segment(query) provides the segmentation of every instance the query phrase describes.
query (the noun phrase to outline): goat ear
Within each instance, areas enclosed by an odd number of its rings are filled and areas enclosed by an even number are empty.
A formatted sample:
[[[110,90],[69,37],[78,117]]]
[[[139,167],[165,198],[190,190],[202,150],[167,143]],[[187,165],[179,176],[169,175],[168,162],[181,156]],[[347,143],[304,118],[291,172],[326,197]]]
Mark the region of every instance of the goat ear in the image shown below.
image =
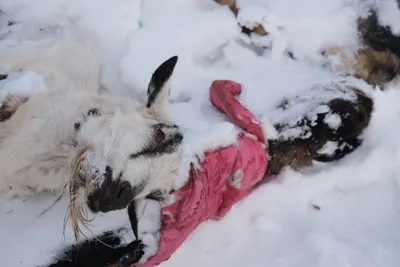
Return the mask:
[[[174,56],[162,63],[155,71],[152,76],[149,84],[147,93],[148,95],[147,108],[151,109],[154,113],[159,114],[166,111],[167,106],[171,88],[171,78],[179,56]]]

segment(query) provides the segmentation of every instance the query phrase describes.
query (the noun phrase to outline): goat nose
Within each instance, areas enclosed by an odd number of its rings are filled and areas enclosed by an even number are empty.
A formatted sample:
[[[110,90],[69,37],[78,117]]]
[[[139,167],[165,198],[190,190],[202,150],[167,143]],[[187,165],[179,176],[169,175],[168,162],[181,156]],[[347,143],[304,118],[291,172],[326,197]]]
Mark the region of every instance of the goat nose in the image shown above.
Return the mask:
[[[118,187],[115,199],[114,207],[117,209],[121,209],[126,208],[133,199],[134,199],[135,195],[133,190],[129,183],[127,181],[123,181],[118,183]]]
[[[87,203],[92,212],[108,212],[114,210],[118,210],[126,208],[130,203],[134,199],[135,195],[130,185],[127,181],[115,180],[113,181],[111,177],[107,177],[102,184],[102,185],[90,193],[87,199]]]

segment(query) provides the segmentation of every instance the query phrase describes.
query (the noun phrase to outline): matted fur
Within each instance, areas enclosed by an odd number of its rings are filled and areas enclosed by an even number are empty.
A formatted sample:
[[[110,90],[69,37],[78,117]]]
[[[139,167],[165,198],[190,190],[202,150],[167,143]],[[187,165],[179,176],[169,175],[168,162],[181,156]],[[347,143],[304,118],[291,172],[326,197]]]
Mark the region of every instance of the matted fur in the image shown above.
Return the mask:
[[[84,226],[84,227],[88,227],[88,224],[91,220],[88,219],[88,214],[87,209],[85,205],[84,199],[82,200],[83,194],[79,195],[79,187],[81,186],[78,181],[80,168],[82,162],[86,153],[93,150],[90,146],[86,146],[79,150],[78,150],[75,156],[72,161],[72,168],[71,175],[70,179],[68,183],[69,187],[69,217],[70,217],[75,239],[78,240],[81,233],[82,235],[83,233],[80,227],[80,224]]]
[[[2,122],[8,120],[16,111],[21,105],[28,101],[29,97],[23,95],[17,94],[9,94],[2,103],[0,109],[0,122]]]
[[[94,43],[91,31],[73,26],[58,26],[36,27],[34,24],[30,25],[20,22],[9,26],[7,32],[0,36],[0,73],[7,73],[25,70],[33,71],[43,75],[46,85],[52,90],[60,90],[77,89],[86,91],[97,92],[99,89],[99,78],[101,65],[99,47]],[[30,41],[29,46],[23,41]]]
[[[41,93],[32,97],[18,109],[10,119],[0,124],[0,157],[5,158],[0,164],[0,191],[3,195],[8,197],[29,195],[47,190],[60,192],[69,180],[72,172],[71,163],[81,147],[76,147],[75,141],[82,142],[83,147],[90,141],[100,148],[110,149],[114,159],[121,159],[120,163],[116,162],[115,168],[122,169],[130,154],[135,152],[135,149],[129,149],[129,142],[139,145],[145,145],[146,127],[158,122],[161,115],[155,121],[147,110],[139,103],[129,98],[92,94],[80,91],[57,91]],[[170,167],[168,173],[154,173],[158,176],[169,174],[177,175],[179,171],[179,155],[175,158],[165,159]],[[102,115],[94,118],[86,116],[87,111],[95,107],[98,108]],[[114,140],[123,141],[128,141],[131,135],[133,139],[119,148],[117,143],[110,147]],[[98,140],[86,139],[88,137],[96,137],[94,130],[105,129],[98,133]],[[81,123],[80,133],[77,133],[74,127],[77,122]],[[120,149],[123,156],[111,150]],[[148,159],[140,159],[141,164],[145,164]],[[165,166],[161,160],[160,166]]]

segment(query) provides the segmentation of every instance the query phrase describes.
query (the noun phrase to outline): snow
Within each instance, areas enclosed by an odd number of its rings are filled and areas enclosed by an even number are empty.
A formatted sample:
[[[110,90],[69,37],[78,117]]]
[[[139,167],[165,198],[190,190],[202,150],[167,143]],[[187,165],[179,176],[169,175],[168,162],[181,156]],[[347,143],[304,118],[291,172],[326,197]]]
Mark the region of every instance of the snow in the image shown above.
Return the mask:
[[[0,101],[4,100],[8,94],[21,94],[25,95],[30,96],[34,94],[48,90],[45,81],[42,76],[37,73],[30,71],[23,71],[21,72],[14,72],[9,74],[8,79],[0,80]]]
[[[259,188],[239,204],[220,222],[209,221],[200,226],[171,258],[160,266],[213,266],[335,267],[339,266],[396,267],[400,266],[400,170],[397,166],[400,159],[399,85],[394,84],[385,92],[374,90],[368,85],[355,79],[340,76],[336,70],[322,67],[327,63],[319,54],[326,45],[358,47],[355,25],[356,15],[365,12],[365,6],[382,2],[380,11],[387,15],[382,22],[398,27],[396,10],[386,11],[391,1],[357,0],[240,0],[237,5],[241,7],[240,20],[248,25],[255,22],[260,23],[270,32],[269,36],[248,38],[241,35],[236,19],[227,7],[222,7],[209,0],[117,0],[55,1],[1,0],[0,8],[0,32],[5,31],[8,19],[26,22],[33,27],[73,24],[93,31],[96,41],[100,45],[103,65],[101,79],[103,87],[114,93],[143,98],[152,72],[162,61],[175,54],[180,56],[172,82],[170,111],[173,118],[184,129],[185,137],[182,179],[175,184],[178,189],[184,183],[189,164],[202,156],[203,151],[234,143],[238,130],[211,106],[208,97],[208,88],[214,79],[232,79],[243,84],[243,91],[239,99],[262,120],[268,138],[277,138],[271,126],[277,122],[295,123],[303,114],[313,118],[319,113],[327,111],[327,106],[319,103],[336,97],[353,98],[344,88],[347,83],[373,95],[375,108],[371,123],[364,135],[364,144],[341,162],[317,165],[299,172],[287,169],[275,180]],[[13,267],[35,266],[46,263],[61,247],[74,242],[71,228],[68,224],[63,238],[63,222],[68,203],[63,199],[43,215],[39,215],[58,197],[45,195],[28,199],[0,200],[0,255],[2,266]],[[7,92],[21,92],[32,93],[46,90],[44,80],[37,73],[25,71],[0,82],[0,99],[4,98]],[[123,210],[97,216],[91,229],[95,234],[127,224],[127,216]],[[299,129],[292,128],[283,134],[289,136],[298,135]],[[277,109],[284,98],[288,102],[287,110]],[[250,43],[272,48],[268,50],[254,48]],[[285,55],[290,50],[298,61],[293,61]],[[330,122],[335,128],[339,122],[333,118]],[[84,231],[89,238],[94,234]]]
[[[161,235],[160,236],[159,226],[161,223],[160,204],[153,201],[141,201],[138,205],[138,211],[139,223],[138,228],[140,232],[138,234],[141,239],[143,243],[147,245],[144,250],[144,254],[140,260],[138,264],[144,263],[152,256],[156,254],[158,249],[158,243],[160,239]]]
[[[337,144],[338,146],[337,142],[329,141],[322,147],[322,148],[317,151],[319,154],[332,155],[338,147]]]
[[[329,126],[328,127],[334,130],[336,130],[340,127],[341,123],[341,119],[339,115],[337,114],[332,114],[330,113],[325,117],[324,122],[325,123]]]
[[[379,21],[383,25],[385,25],[390,26],[394,34],[399,35],[400,33],[400,10],[396,7],[398,7],[398,1],[394,0],[383,0],[378,7],[378,11]],[[384,14],[383,16],[379,16],[379,15]]]

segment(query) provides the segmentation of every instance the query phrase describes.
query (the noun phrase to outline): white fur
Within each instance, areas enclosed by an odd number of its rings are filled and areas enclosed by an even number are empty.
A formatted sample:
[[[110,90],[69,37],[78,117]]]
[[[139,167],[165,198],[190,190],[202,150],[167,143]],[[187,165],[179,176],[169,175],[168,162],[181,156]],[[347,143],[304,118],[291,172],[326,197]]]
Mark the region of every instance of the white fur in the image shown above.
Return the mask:
[[[154,142],[154,125],[158,123],[172,124],[166,109],[170,88],[170,80],[164,84],[152,106],[148,108],[132,99],[115,96],[98,94],[98,74],[100,66],[96,49],[80,30],[72,27],[50,27],[44,31],[45,38],[39,38],[30,49],[16,45],[0,55],[0,71],[7,72],[22,68],[35,71],[43,75],[50,90],[33,96],[18,108],[16,112],[8,121],[0,122],[0,195],[5,197],[28,196],[47,190],[61,192],[71,175],[71,163],[78,150],[88,145],[94,149],[85,155],[85,165],[90,167],[86,174],[88,180],[94,172],[101,177],[95,186],[101,185],[101,178],[104,174],[104,166],[110,166],[113,171],[113,179],[123,172],[122,180],[128,180],[132,187],[139,185],[145,181],[146,185],[136,198],[141,198],[155,190],[170,191],[173,183],[179,173],[181,158],[181,150],[179,146],[173,153],[151,157],[128,158],[130,154],[137,153]],[[30,35],[38,32],[27,27],[10,33],[14,40],[34,38]],[[90,108],[97,108],[101,114],[94,116],[87,116]],[[178,129],[164,131],[166,136],[176,133]],[[82,123],[79,131],[75,131],[75,123]],[[90,188],[85,188],[78,195],[85,195]]]
[[[127,180],[134,186],[147,179],[148,185],[138,197],[146,195],[155,189],[163,189],[167,190],[172,187],[173,179],[178,175],[180,164],[180,149],[175,153],[153,158],[141,158],[134,160],[129,160],[129,155],[139,151],[151,140],[153,131],[150,126],[157,123],[140,104],[128,98],[98,95],[80,91],[57,91],[42,93],[32,97],[18,109],[11,119],[0,124],[0,191],[3,196],[9,197],[33,194],[44,190],[61,191],[66,182],[70,179],[71,169],[71,162],[78,149],[88,144],[93,145],[95,157],[88,153],[88,158],[98,158],[95,164],[100,170],[100,166],[108,165],[112,168],[115,174],[124,173],[123,179]],[[86,117],[86,112],[92,108],[99,108],[101,116]],[[78,122],[82,124],[81,129],[75,134],[74,124]],[[78,141],[78,146],[74,147],[74,141]]]
[[[145,246],[144,251],[143,249],[144,254],[141,258],[137,265],[140,266],[148,261],[148,259],[155,255],[158,250],[161,237],[161,203],[151,200],[141,200],[137,202],[137,215],[139,219],[138,229],[139,229],[138,237],[142,242]]]
[[[23,70],[28,70],[36,72],[43,75],[47,86],[53,90],[58,90],[77,89],[86,91],[97,92],[99,88],[100,57],[98,48],[91,37],[91,32],[72,26],[58,26],[38,27],[21,23],[11,26],[4,34],[0,36],[0,73],[8,73]]]

